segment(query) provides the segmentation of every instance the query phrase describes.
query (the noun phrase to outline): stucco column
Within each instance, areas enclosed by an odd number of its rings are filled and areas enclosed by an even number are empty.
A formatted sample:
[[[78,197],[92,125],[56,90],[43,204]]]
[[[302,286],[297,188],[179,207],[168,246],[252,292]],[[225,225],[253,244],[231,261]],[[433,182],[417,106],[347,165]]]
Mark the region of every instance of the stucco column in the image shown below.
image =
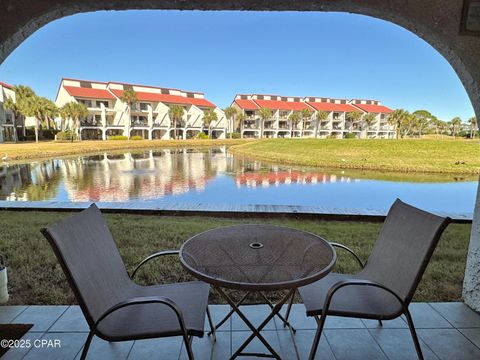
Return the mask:
[[[476,201],[469,246],[465,274],[463,292],[463,297],[466,304],[476,311],[480,311],[480,178],[477,191]]]

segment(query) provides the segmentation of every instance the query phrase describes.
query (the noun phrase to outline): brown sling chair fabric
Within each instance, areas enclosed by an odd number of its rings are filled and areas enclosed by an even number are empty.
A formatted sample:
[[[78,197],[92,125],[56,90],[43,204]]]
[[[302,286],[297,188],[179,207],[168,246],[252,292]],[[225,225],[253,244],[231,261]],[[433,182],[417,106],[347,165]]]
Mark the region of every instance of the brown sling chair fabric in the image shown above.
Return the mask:
[[[121,341],[173,336],[183,336],[189,357],[193,357],[191,350],[191,336],[203,336],[205,315],[207,310],[209,285],[202,282],[191,282],[163,285],[141,286],[133,282],[127,272],[118,250],[101,212],[94,204],[89,208],[41,231],[50,243],[60,263],[90,328],[90,333],[81,356],[85,359],[93,334],[107,341]]]
[[[413,207],[397,199],[389,211],[378,238],[366,264],[360,272],[354,275],[331,273],[322,280],[298,289],[306,309],[307,316],[315,316],[319,326],[310,355],[310,359],[314,358],[326,316],[331,315],[382,320],[393,319],[403,314],[406,316],[419,358],[423,358],[414,327],[408,308],[417,287],[443,231],[448,224],[449,218],[440,217]],[[351,252],[351,250],[339,244],[333,244],[345,249]]]

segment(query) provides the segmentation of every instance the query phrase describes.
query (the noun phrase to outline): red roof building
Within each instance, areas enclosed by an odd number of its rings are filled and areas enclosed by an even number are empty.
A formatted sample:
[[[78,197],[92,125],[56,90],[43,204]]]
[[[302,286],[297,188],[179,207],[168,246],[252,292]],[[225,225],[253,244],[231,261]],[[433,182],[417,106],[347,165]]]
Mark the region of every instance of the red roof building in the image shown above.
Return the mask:
[[[81,138],[105,139],[111,136],[121,135],[126,136],[139,136],[145,139],[169,139],[173,137],[186,139],[194,137],[203,131],[211,132],[211,138],[224,138],[227,131],[227,123],[224,112],[211,102],[205,98],[203,93],[191,92],[168,88],[163,88],[145,85],[136,85],[114,82],[103,82],[64,78],[60,85],[55,103],[59,108],[72,101],[83,103],[87,108],[89,113],[87,117],[81,120],[80,129]],[[134,90],[139,101],[129,107],[121,100],[124,90]],[[170,117],[170,108],[172,104],[182,105],[184,109],[183,115],[175,121]],[[213,110],[217,118],[205,127],[204,118],[206,109]],[[73,128],[68,119],[64,123]]]
[[[115,99],[115,96],[109,91],[105,89],[88,88],[80,87],[68,86],[64,86],[64,88],[68,94],[74,97],[77,97],[93,99]]]
[[[140,92],[136,92],[138,100],[143,101],[160,102],[173,104],[192,105],[203,107],[215,108],[216,106],[211,102],[206,99],[202,98],[186,97],[178,95],[163,94],[159,93]],[[112,89],[111,91],[116,97],[121,98],[123,90]]]
[[[354,106],[360,109],[365,112],[370,113],[378,113],[389,114],[393,112],[393,110],[385,106],[377,104],[371,104],[353,103]]]
[[[0,86],[10,89],[13,89],[13,86],[8,84],[4,82],[1,82],[0,80]]]

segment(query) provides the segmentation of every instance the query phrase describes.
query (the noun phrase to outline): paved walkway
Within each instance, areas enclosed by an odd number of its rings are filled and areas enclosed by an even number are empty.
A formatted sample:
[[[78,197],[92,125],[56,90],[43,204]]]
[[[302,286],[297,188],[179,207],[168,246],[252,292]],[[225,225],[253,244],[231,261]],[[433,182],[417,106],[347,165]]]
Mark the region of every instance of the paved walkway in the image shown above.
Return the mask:
[[[164,201],[139,201],[117,202],[95,202],[101,210],[113,212],[121,212],[172,215],[177,214],[207,216],[238,216],[242,217],[249,216],[301,216],[328,219],[341,219],[384,220],[389,209],[370,209],[319,207],[313,206],[279,205],[268,205],[256,204],[246,205],[229,203],[219,204],[211,204]],[[86,209],[92,202],[31,201],[0,201],[0,210],[38,210],[65,211]],[[441,216],[449,216],[453,222],[464,223],[471,223],[474,213],[433,212]]]
[[[415,352],[406,323],[402,318],[384,322],[383,328],[379,327],[376,321],[330,317],[327,322],[316,359],[335,360],[416,359]],[[475,313],[462,303],[413,303],[411,309],[426,359],[465,360],[480,360],[480,315]],[[60,340],[61,348],[52,348],[10,349],[2,359],[78,359],[88,331],[87,325],[78,306],[0,306],[0,323],[30,323],[35,325],[23,338],[32,340],[37,339]],[[186,354],[180,338],[169,338],[110,344],[96,337],[90,350],[89,359],[149,359],[186,359]],[[217,332],[217,341],[212,348],[211,338],[194,339],[193,346],[196,359],[227,359],[231,354],[249,334],[244,325],[237,317],[233,317]],[[309,351],[315,330],[315,320],[306,317],[303,305],[297,304],[292,308],[291,321],[298,330],[295,336],[295,341],[300,359],[306,359]],[[296,359],[297,357],[289,331],[284,329],[278,321],[272,321],[267,327],[263,334],[281,354],[283,359]],[[268,314],[268,307],[261,305],[243,307],[245,314],[257,325]],[[215,305],[211,307],[214,321],[218,321],[230,308],[225,305]],[[261,351],[265,350],[260,343],[255,341],[246,349]]]

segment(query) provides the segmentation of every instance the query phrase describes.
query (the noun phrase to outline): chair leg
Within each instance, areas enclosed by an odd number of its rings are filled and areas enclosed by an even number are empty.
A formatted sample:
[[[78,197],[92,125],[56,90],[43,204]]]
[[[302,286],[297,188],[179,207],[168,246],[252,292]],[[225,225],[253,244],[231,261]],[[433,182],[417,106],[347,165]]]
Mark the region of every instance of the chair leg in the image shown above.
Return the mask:
[[[326,318],[327,317],[326,312],[322,312],[322,314],[319,321],[318,317],[314,317],[317,323],[317,330],[315,336],[309,356],[309,360],[314,360],[316,353],[320,340],[322,334],[323,328],[325,324]]]
[[[212,320],[210,311],[208,305],[207,306],[207,310],[206,310],[208,322],[209,322],[210,330],[209,334],[212,334],[213,338],[213,341],[216,342],[216,336],[215,327]]]
[[[409,311],[406,307],[405,314],[407,321],[411,334],[415,347],[417,354],[417,356],[419,360],[423,360],[424,358],[416,332],[415,326],[414,325],[413,320]]]
[[[88,335],[83,347],[83,350],[81,355],[80,360],[85,360],[87,356],[88,351],[92,340],[93,338],[94,332],[91,330]]]
[[[189,360],[194,360],[194,358],[192,348],[192,336],[188,336],[184,334],[183,337],[188,357]]]

